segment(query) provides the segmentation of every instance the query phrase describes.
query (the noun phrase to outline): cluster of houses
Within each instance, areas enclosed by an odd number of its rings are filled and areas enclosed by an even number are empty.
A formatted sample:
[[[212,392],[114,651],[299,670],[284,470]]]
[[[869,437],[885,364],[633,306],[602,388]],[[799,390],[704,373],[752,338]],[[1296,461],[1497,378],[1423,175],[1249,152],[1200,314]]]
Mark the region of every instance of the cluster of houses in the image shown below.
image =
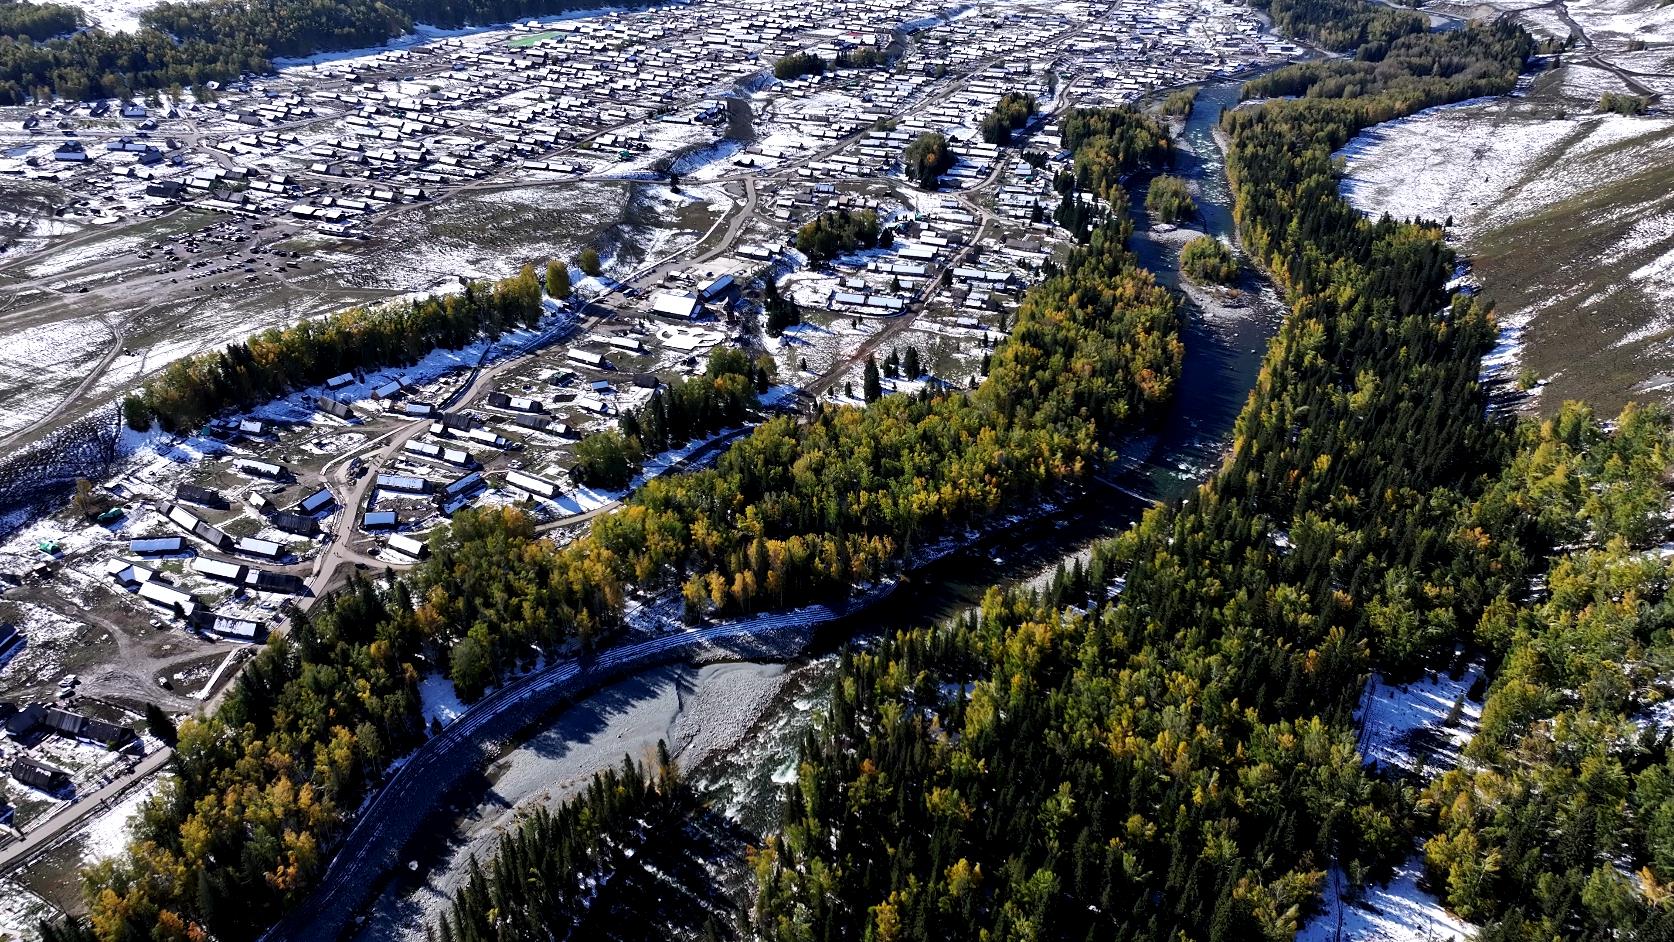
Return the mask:
[[[74,775],[28,753],[28,747],[48,737],[56,737],[110,751],[138,752],[144,747],[133,729],[50,704],[28,704],[0,703],[0,725],[9,741],[18,747],[8,768],[9,777],[19,784],[38,791],[56,795],[64,792],[72,785]],[[0,803],[0,825],[9,823],[11,808]]]

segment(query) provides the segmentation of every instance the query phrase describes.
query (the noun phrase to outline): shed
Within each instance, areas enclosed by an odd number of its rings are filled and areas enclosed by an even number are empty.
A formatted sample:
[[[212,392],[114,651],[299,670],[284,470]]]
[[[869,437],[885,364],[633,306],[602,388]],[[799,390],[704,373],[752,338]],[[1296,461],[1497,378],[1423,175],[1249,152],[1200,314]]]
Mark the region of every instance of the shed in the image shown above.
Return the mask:
[[[139,596],[178,615],[189,617],[196,610],[196,601],[191,595],[153,580],[141,582],[138,591]]]
[[[348,404],[329,396],[321,396],[316,399],[316,406],[321,411],[344,420],[354,420],[357,416]]]
[[[247,573],[244,581],[247,585],[262,591],[300,595],[306,593],[306,584],[300,577],[292,574],[252,568]]]
[[[283,478],[287,475],[286,469],[279,464],[248,458],[236,458],[234,462],[234,467],[246,473],[275,480]]]
[[[506,481],[507,485],[530,494],[540,497],[549,499],[556,496],[562,490],[558,484],[540,477],[515,470],[506,472]]]
[[[68,786],[71,780],[69,774],[62,770],[25,756],[19,756],[13,763],[10,769],[10,774],[13,779],[26,786],[48,793],[58,792]]]
[[[379,489],[418,494],[427,494],[431,492],[432,482],[424,478],[414,476],[387,474],[379,474],[376,479],[376,485]]]

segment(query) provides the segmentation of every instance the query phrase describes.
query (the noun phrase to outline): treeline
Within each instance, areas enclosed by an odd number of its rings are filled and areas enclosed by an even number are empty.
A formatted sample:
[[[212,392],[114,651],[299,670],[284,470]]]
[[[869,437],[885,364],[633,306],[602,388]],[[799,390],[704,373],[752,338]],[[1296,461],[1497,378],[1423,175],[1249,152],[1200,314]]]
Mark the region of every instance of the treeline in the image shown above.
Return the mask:
[[[1036,99],[1032,95],[1016,92],[1006,92],[980,124],[980,132],[983,140],[988,143],[1002,146],[1010,143],[1014,132],[1024,127],[1036,111]]]
[[[446,909],[426,931],[434,942],[509,942],[561,938],[571,933],[585,938],[602,928],[623,931],[600,897],[626,884],[660,884],[681,879],[648,861],[663,844],[674,843],[673,856],[688,852],[690,817],[702,811],[696,797],[681,778],[660,741],[655,766],[647,769],[625,757],[622,768],[595,775],[584,791],[552,810],[540,807],[499,838],[486,868],[472,858],[467,882],[453,893]],[[646,924],[658,920],[661,907],[640,896],[633,905],[654,912],[635,913]]]
[[[444,27],[500,23],[583,8],[582,0],[382,0],[372,3],[351,3],[344,0],[207,0],[163,3],[141,14],[142,28],[135,33],[84,31],[66,39],[50,39],[32,32],[0,38],[0,104],[20,104],[32,98],[39,102],[53,95],[74,99],[131,96],[237,80],[243,75],[271,71],[274,57],[299,56],[377,45],[412,31],[417,22]],[[64,13],[54,13],[42,23],[63,20]],[[35,20],[44,14],[17,14]],[[5,9],[30,5],[4,4]]]
[[[798,228],[795,242],[797,249],[812,261],[825,261],[849,252],[877,247],[880,243],[881,231],[876,213],[871,210],[852,211],[844,207],[834,211],[822,213]]]
[[[618,429],[589,435],[577,445],[577,461],[571,473],[579,484],[614,489],[627,486],[648,457],[729,427],[743,426],[758,403],[758,393],[766,391],[772,380],[769,358],[753,363],[742,350],[721,347],[710,354],[704,375],[693,379],[677,379],[666,387],[654,391],[647,403],[622,415]]]
[[[1151,509],[1135,527],[1057,577],[1047,592],[991,591],[978,612],[937,630],[908,632],[844,661],[829,712],[802,746],[797,782],[786,789],[783,829],[757,859],[755,931],[766,940],[1002,938],[1143,940],[1293,938],[1335,861],[1355,880],[1376,879],[1409,854],[1419,807],[1412,787],[1369,775],[1358,756],[1350,715],[1369,667],[1408,672],[1461,641],[1489,601],[1522,586],[1522,545],[1473,528],[1475,502],[1512,451],[1506,429],[1488,419],[1477,373],[1494,331],[1486,312],[1467,298],[1443,303],[1449,256],[1435,227],[1361,220],[1339,197],[1315,129],[1346,113],[1336,102],[1268,103],[1236,115],[1230,150],[1243,226],[1283,214],[1290,224],[1266,229],[1267,253],[1309,277],[1284,280],[1293,309],[1272,345],[1221,469],[1183,506]],[[1448,81],[1424,72],[1385,75],[1391,83]],[[1495,34],[1482,31],[1472,51],[1491,56]]]
[[[0,4],[0,38],[21,39],[40,41],[71,32],[82,25],[83,18],[79,7],[55,3],[5,2]]]
[[[129,426],[142,431],[156,421],[169,432],[190,432],[226,409],[244,409],[346,372],[415,363],[434,349],[458,349],[480,336],[496,337],[505,330],[536,325],[542,315],[541,288],[531,268],[526,266],[520,274],[496,283],[472,282],[459,294],[353,309],[283,328],[272,328],[218,351],[176,360],[123,402],[124,416]]]

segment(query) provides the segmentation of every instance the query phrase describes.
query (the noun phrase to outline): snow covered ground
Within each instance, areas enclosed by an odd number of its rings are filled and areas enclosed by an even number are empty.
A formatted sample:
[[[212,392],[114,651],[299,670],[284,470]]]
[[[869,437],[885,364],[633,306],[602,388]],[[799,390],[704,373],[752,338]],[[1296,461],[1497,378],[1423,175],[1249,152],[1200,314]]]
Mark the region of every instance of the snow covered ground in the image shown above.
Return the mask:
[[[1443,673],[1407,684],[1391,685],[1378,673],[1369,680],[1356,717],[1362,728],[1361,752],[1364,759],[1384,768],[1398,768],[1418,774],[1455,766],[1460,752],[1475,734],[1481,716],[1481,703],[1466,697],[1471,687],[1482,674],[1482,666],[1473,664],[1458,679]]]
[[[1342,875],[1334,869],[1327,877],[1323,893],[1323,911],[1309,920],[1297,935],[1296,942],[1462,942],[1475,936],[1476,927],[1448,913],[1432,895],[1418,886],[1419,861],[1415,858],[1397,869],[1392,879],[1383,886],[1366,888],[1357,896],[1344,899]]]
[[[75,5],[81,8],[90,24],[111,32],[135,32],[140,29],[140,16],[163,0],[76,0]]]
[[[1636,118],[1607,113],[1545,118],[1525,114],[1518,101],[1497,99],[1436,108],[1365,131],[1338,153],[1348,162],[1343,191],[1349,202],[1370,215],[1389,214],[1397,218],[1453,219],[1453,234],[1460,239],[1538,213],[1603,179],[1619,178],[1674,150],[1674,119]]]

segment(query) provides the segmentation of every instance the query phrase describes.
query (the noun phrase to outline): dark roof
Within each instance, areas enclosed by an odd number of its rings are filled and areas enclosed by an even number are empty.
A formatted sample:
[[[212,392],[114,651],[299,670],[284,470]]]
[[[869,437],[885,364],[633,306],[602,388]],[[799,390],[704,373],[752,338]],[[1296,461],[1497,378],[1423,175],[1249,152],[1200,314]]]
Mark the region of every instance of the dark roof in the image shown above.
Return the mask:
[[[275,527],[286,532],[306,536],[313,536],[318,531],[318,522],[312,517],[290,512],[280,512],[273,515],[272,522]]]
[[[10,623],[0,623],[0,663],[2,663],[9,657],[26,645],[26,639],[22,632]]]
[[[348,404],[329,396],[320,396],[316,401],[317,407],[322,411],[344,419],[353,419],[355,414]]]
[[[48,708],[43,715],[42,725],[64,736],[101,743],[108,746],[123,744],[133,740],[137,737],[131,729],[59,708]]]
[[[25,785],[46,791],[56,791],[69,784],[70,779],[67,772],[26,757],[19,757],[13,763],[10,770],[11,777]]]
[[[232,542],[231,537],[223,531],[205,522],[201,521],[192,528],[192,532],[207,542],[218,547],[226,546]]]
[[[211,489],[193,484],[183,483],[176,488],[176,497],[177,501],[215,508],[227,508],[227,500],[219,493]]]
[[[306,587],[304,581],[298,576],[288,573],[281,573],[258,569],[250,569],[246,582],[254,584],[259,590],[295,594],[302,594]]]
[[[476,425],[476,417],[470,413],[462,412],[445,414],[440,421],[445,428],[468,431]]]

